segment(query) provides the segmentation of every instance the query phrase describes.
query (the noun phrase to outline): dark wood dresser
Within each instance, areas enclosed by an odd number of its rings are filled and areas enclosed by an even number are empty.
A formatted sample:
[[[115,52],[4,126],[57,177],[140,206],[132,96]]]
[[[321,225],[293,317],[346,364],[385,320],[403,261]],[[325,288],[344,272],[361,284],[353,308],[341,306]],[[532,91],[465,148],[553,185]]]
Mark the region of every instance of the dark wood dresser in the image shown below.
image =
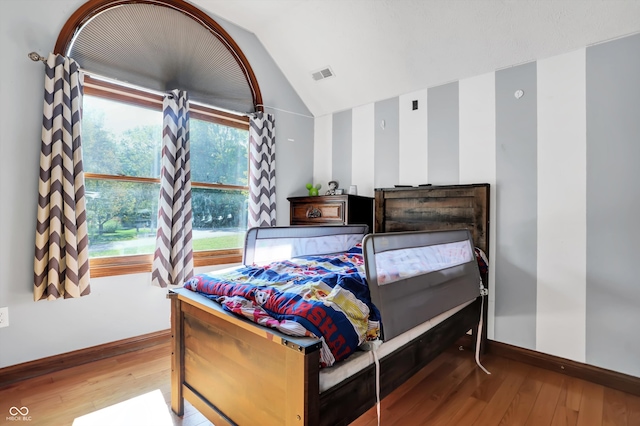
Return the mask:
[[[290,225],[310,225],[325,224],[329,225],[352,224],[365,224],[369,226],[369,231],[373,233],[374,198],[361,196],[354,195],[330,195],[332,196],[294,197],[289,197],[290,207]]]

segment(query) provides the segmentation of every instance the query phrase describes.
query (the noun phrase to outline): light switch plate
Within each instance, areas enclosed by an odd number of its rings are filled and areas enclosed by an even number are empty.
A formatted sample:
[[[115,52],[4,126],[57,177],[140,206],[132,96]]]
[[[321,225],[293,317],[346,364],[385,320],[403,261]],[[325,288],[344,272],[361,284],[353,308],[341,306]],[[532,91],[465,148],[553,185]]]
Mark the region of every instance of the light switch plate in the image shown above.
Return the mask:
[[[8,307],[4,307],[0,308],[0,328],[9,326],[9,316]]]

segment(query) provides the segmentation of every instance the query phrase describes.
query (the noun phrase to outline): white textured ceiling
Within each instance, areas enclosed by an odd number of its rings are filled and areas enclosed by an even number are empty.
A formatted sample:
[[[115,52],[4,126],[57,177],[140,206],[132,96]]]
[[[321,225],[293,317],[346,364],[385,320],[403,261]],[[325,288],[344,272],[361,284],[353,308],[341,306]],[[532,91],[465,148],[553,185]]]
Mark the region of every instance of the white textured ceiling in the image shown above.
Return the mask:
[[[194,4],[213,15],[217,15],[256,34],[314,116],[319,116],[530,61],[545,58],[640,31],[640,0],[390,0],[190,0]],[[314,82],[310,74],[329,65],[336,77]]]

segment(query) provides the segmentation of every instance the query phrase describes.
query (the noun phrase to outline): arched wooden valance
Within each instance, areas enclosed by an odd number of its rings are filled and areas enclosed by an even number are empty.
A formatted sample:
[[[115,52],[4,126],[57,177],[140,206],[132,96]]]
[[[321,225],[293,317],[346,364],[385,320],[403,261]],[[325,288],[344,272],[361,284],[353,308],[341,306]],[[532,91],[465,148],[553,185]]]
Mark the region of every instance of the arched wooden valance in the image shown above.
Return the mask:
[[[84,4],[71,16],[62,29],[53,52],[71,57],[77,61],[85,71],[149,89],[161,91],[168,91],[176,88],[188,91],[191,100],[224,109],[241,112],[253,112],[261,109],[262,99],[257,80],[249,63],[239,47],[227,32],[209,16],[194,6],[181,0],[91,0]]]

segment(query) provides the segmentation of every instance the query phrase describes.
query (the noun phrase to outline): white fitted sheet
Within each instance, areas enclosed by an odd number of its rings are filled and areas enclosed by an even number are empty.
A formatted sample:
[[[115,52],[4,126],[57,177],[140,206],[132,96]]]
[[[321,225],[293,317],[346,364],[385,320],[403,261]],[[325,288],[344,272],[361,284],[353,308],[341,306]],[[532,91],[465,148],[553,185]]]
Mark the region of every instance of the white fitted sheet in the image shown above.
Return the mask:
[[[325,391],[374,363],[373,354],[369,351],[357,351],[345,360],[330,367],[320,369],[319,380],[320,393]],[[381,359],[399,348],[410,341],[418,337],[472,303],[475,299],[457,306],[403,333],[388,341],[383,342],[378,349],[378,358]]]

